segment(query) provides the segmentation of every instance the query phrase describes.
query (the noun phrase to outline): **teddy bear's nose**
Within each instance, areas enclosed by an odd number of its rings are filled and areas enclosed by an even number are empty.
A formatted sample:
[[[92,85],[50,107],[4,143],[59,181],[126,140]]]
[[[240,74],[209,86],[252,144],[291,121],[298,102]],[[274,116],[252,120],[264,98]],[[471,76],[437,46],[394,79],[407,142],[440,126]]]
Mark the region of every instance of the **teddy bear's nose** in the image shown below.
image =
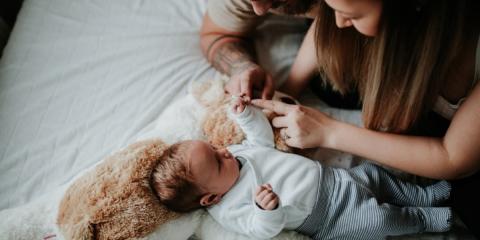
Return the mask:
[[[280,98],[281,102],[288,104],[296,104],[294,100],[292,98],[286,97],[282,97]]]

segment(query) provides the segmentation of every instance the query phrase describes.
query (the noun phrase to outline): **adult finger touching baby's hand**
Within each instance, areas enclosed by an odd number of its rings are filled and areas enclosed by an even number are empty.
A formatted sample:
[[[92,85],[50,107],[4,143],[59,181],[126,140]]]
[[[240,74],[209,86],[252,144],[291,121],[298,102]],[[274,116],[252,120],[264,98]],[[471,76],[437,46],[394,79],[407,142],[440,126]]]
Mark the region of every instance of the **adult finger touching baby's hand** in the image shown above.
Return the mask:
[[[232,109],[232,111],[236,114],[242,113],[245,107],[244,101],[242,96],[236,96],[232,95],[231,105]]]

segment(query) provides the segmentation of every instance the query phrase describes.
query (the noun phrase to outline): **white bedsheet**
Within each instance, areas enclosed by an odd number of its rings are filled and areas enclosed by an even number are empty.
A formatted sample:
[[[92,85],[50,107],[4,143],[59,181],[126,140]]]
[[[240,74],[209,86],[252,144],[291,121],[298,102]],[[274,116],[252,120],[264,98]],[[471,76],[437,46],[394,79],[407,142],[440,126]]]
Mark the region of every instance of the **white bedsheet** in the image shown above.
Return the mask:
[[[29,202],[71,179],[75,174],[97,162],[110,153],[127,144],[134,135],[157,117],[174,98],[185,93],[187,82],[210,77],[214,72],[202,57],[199,46],[198,34],[205,2],[197,0],[150,0],[146,1],[138,0],[26,0],[0,64],[0,195],[0,209],[10,208]]]
[[[215,72],[201,55],[198,34],[206,4],[205,0],[25,0],[0,64],[0,211],[15,208],[58,193],[75,175],[92,166],[111,153],[116,151],[135,140],[140,133],[151,126],[173,100],[185,96],[189,83],[213,78]],[[271,71],[278,82],[284,81],[306,27],[300,20],[289,20],[274,18],[262,27],[265,31],[257,36],[256,46],[260,54],[260,61]],[[358,113],[348,113],[345,117],[358,119]]]

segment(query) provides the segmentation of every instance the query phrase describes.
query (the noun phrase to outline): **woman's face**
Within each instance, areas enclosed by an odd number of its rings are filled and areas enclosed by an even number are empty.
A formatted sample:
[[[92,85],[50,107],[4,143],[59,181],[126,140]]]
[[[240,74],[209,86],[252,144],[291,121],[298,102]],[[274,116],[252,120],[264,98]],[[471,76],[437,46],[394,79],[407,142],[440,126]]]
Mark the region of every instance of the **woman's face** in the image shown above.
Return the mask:
[[[352,26],[359,32],[367,36],[375,36],[377,33],[382,10],[382,0],[325,0],[326,3],[334,10],[335,14],[336,25],[340,28],[350,27]]]

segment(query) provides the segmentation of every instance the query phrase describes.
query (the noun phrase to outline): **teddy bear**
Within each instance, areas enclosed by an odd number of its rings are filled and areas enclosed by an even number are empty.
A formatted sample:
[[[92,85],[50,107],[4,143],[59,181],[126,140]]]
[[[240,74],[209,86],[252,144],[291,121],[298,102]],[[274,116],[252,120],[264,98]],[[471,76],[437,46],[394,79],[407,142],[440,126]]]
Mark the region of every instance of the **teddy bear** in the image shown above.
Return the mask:
[[[245,139],[245,135],[235,121],[227,117],[231,107],[230,103],[232,98],[232,96],[224,92],[224,83],[229,79],[225,77],[221,77],[198,84],[192,88],[192,94],[202,106],[206,107],[206,112],[203,119],[200,121],[204,136],[208,142],[217,148],[224,148],[233,144],[239,144]],[[281,136],[279,128],[273,128],[274,136],[274,141],[276,149],[286,152],[293,152],[293,149],[286,144],[284,139]],[[298,101],[287,95],[280,92],[276,91],[272,100],[280,101],[291,104],[298,104]],[[275,113],[263,110],[270,122],[275,117]]]

